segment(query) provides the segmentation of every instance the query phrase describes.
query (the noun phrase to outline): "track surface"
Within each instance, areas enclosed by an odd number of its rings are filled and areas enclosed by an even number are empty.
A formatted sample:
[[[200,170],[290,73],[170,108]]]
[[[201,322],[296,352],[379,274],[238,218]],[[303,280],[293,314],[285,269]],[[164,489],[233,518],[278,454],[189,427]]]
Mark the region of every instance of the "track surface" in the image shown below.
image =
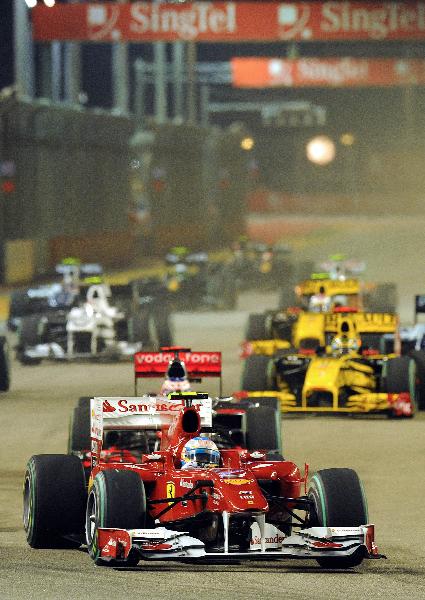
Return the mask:
[[[23,474],[27,460],[32,454],[65,452],[69,414],[80,395],[133,395],[131,364],[106,365],[48,364],[30,368],[13,363],[13,386],[10,392],[1,396],[0,547],[0,599],[106,598],[199,599],[200,595],[215,599],[283,599],[396,598],[421,599],[425,597],[425,528],[424,524],[425,414],[400,422],[377,418],[286,417],[283,423],[284,454],[302,466],[308,460],[311,470],[336,466],[356,468],[365,484],[371,521],[376,524],[378,546],[388,557],[387,561],[365,561],[360,568],[344,572],[323,571],[315,562],[249,563],[234,565],[196,566],[173,563],[144,564],[133,570],[111,570],[94,566],[85,551],[33,550],[27,546],[21,524],[21,495]],[[276,295],[249,293],[242,296],[237,312],[181,314],[175,316],[176,338],[179,343],[201,350],[222,350],[224,354],[225,393],[238,388],[240,372],[238,349],[248,312],[276,306]],[[208,389],[214,393],[214,384]]]

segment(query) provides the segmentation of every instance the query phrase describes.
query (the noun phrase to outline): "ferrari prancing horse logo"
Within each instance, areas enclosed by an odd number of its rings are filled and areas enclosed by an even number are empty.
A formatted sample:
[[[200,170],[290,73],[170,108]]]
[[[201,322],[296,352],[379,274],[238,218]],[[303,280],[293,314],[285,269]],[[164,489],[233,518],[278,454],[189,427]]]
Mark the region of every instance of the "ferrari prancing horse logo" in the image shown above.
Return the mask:
[[[166,486],[167,498],[175,498],[175,484],[172,482],[167,482]],[[169,505],[171,505],[174,503],[170,502],[169,501]]]

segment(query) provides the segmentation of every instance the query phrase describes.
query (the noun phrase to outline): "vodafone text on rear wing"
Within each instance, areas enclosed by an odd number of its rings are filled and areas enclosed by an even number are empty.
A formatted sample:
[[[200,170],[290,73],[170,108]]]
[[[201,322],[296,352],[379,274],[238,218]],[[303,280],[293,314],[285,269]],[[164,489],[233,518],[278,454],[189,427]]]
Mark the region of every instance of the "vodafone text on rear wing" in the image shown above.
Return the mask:
[[[135,392],[137,396],[137,383],[139,378],[159,378],[165,376],[170,362],[176,358],[180,359],[184,364],[188,375],[189,380],[198,381],[202,378],[211,377],[216,377],[220,378],[220,397],[222,394],[222,361],[221,352],[198,352],[185,349],[175,349],[171,348],[156,352],[137,352],[134,356]]]

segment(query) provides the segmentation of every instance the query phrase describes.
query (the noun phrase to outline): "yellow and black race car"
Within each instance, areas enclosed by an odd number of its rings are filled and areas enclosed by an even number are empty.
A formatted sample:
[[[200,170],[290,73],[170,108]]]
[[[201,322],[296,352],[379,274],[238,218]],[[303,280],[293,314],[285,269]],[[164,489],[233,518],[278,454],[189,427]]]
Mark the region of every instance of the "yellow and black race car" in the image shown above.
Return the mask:
[[[331,279],[328,274],[322,273],[301,282],[295,288],[295,296],[294,305],[286,308],[262,313],[253,313],[249,315],[245,338],[243,345],[243,356],[245,357],[252,353],[272,356],[279,350],[293,348],[299,349],[306,348],[314,348],[320,345],[325,345],[325,315],[337,311],[367,311],[372,313],[395,313],[395,295],[388,292],[392,284],[366,284],[354,278]],[[314,303],[314,299],[320,298],[321,293],[326,302],[321,306]],[[383,311],[385,303],[381,298],[388,287],[387,308]]]
[[[276,348],[268,355],[254,352],[246,358],[242,378],[242,396],[258,398],[271,396],[279,398],[282,412],[323,412],[366,413],[385,412],[392,416],[412,416],[415,410],[416,398],[416,363],[409,356],[399,356],[398,317],[389,313],[343,312],[309,314],[316,321],[312,326],[319,333],[314,337],[309,338],[311,343],[295,350],[290,348]]]

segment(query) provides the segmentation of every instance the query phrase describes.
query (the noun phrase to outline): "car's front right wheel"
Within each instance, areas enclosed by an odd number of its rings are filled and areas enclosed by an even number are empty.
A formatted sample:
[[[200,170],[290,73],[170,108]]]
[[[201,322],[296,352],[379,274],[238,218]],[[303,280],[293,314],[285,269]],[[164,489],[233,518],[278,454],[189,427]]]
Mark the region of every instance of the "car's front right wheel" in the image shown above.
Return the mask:
[[[309,526],[332,527],[354,527],[368,524],[368,518],[367,503],[362,484],[356,472],[348,468],[331,468],[317,471],[312,477],[308,495],[312,505],[309,522]],[[360,550],[349,556],[317,558],[317,562],[323,567],[328,568],[344,569],[357,566],[363,561],[364,552]]]

